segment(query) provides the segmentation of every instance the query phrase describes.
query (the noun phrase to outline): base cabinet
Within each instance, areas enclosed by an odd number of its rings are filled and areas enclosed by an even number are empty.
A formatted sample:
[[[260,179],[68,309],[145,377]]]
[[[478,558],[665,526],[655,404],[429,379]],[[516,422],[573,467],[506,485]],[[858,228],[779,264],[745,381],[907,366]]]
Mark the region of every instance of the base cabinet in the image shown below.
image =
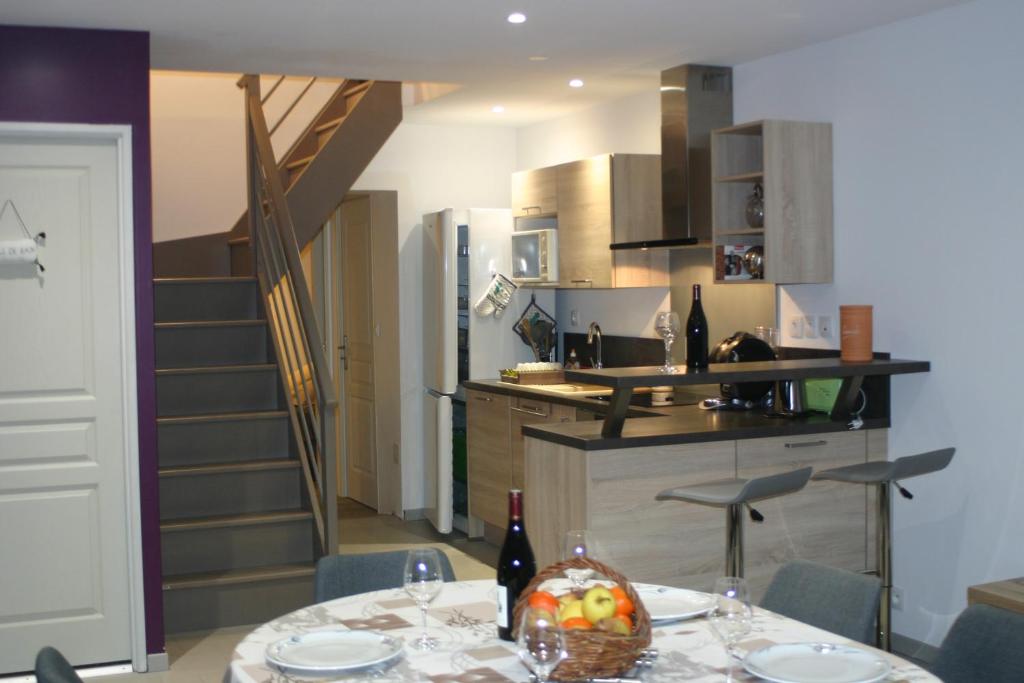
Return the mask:
[[[725,570],[725,510],[673,501],[655,501],[656,494],[664,489],[733,477],[749,478],[809,466],[820,469],[884,459],[887,429],[793,437],[782,437],[597,451],[582,451],[532,438],[526,439],[525,478],[525,518],[545,521],[528,527],[539,567],[559,560],[561,537],[568,529],[583,528],[592,530],[601,559],[633,580],[708,591]],[[856,571],[866,569],[874,558],[868,553],[874,538],[874,518],[867,491],[856,485],[811,481],[801,493],[754,504],[766,520],[756,524],[744,513],[746,574],[755,600],[759,600],[773,575],[781,565],[797,557]]]

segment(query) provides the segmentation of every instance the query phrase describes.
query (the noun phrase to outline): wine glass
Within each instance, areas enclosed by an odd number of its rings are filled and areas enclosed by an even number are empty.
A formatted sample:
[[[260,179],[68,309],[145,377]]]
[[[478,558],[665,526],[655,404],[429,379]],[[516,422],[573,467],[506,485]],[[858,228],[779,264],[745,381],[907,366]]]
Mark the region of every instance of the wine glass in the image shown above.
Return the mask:
[[[752,610],[750,605],[749,588],[745,579],[736,577],[724,577],[716,580],[714,588],[715,604],[709,615],[709,622],[716,636],[725,646],[727,662],[727,682],[733,681],[732,674],[735,645],[739,639],[750,633],[752,626]]]
[[[662,337],[664,341],[666,357],[664,366],[660,367],[660,372],[664,374],[672,374],[678,372],[672,362],[671,353],[671,347],[680,330],[680,320],[678,314],[672,311],[666,311],[657,313],[655,324],[655,330],[658,335]]]
[[[426,616],[428,607],[432,600],[440,593],[443,583],[443,577],[438,550],[431,548],[410,549],[407,559],[404,572],[404,590],[418,605],[421,611],[423,628],[422,635],[411,643],[412,647],[419,650],[430,650],[435,648],[438,643],[437,639],[430,637],[427,632]]]
[[[539,683],[545,683],[552,672],[567,655],[565,648],[563,631],[552,614],[544,609],[530,608],[524,612],[519,625],[517,640],[517,653],[522,662],[535,676]]]
[[[563,559],[570,559],[588,557],[592,556],[593,548],[591,536],[586,530],[571,530],[566,532],[563,544]],[[576,588],[583,588],[587,580],[593,576],[594,570],[586,568],[571,568],[565,570],[565,574],[572,582]]]

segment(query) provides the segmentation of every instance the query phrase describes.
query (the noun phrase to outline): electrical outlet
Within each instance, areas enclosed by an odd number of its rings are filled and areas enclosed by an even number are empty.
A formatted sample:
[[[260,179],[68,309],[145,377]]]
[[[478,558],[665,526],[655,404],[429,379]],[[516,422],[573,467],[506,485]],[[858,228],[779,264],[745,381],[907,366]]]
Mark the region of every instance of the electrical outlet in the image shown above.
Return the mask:
[[[891,601],[892,609],[898,611],[902,611],[904,604],[904,592],[902,588],[893,586],[891,590]]]
[[[793,339],[802,339],[804,336],[804,316],[792,316],[789,320],[789,332],[788,336]]]
[[[833,334],[832,320],[831,316],[818,316],[818,333],[821,338],[826,339],[831,338]]]
[[[811,315],[804,316],[804,336],[809,339],[817,338],[817,329],[815,316]]]

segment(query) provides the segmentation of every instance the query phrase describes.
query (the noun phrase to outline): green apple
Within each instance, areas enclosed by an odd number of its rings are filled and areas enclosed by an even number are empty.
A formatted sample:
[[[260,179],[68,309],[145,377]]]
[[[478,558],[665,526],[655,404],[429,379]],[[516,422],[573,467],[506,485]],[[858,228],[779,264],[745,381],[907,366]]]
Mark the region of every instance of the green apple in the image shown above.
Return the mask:
[[[584,617],[583,606],[583,602],[578,599],[563,605],[564,606],[560,609],[559,618],[559,623],[573,617]]]
[[[615,598],[609,589],[603,586],[594,586],[586,591],[582,600],[582,604],[583,616],[594,625],[603,619],[614,616],[616,607]]]
[[[626,636],[630,635],[630,630],[626,623],[617,617],[608,617],[601,620],[595,624],[596,628],[603,631],[620,634]]]

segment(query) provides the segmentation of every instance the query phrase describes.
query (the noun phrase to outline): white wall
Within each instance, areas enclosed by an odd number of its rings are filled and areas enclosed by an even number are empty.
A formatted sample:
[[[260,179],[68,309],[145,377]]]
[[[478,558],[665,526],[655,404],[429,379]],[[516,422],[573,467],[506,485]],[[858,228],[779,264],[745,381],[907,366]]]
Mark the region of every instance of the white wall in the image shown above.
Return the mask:
[[[518,129],[516,163],[518,171],[554,165],[606,153],[627,153],[660,154],[660,92],[654,87],[649,91],[601,104],[578,113]],[[654,337],[653,320],[658,310],[670,310],[669,287],[582,291],[559,290],[556,299],[558,328],[563,332],[585,332],[590,321],[598,321],[604,334],[614,335]],[[571,326],[570,313],[574,309],[579,313],[579,324]]]
[[[510,176],[515,167],[515,130],[510,128],[437,126],[401,124],[356,183],[355,190],[397,190],[398,196],[401,343],[402,455],[403,506],[407,511],[424,508],[423,455],[422,266],[422,214],[443,208],[508,207],[510,200]]]
[[[895,498],[895,583],[905,589],[905,610],[895,613],[895,631],[937,645],[964,603],[967,585],[1022,575],[1024,556],[1019,512],[1024,504],[1024,432],[1019,415],[1021,384],[1016,342],[1024,336],[1024,319],[1016,303],[1023,286],[1014,255],[1024,252],[1021,174],[1024,53],[1019,27],[1024,26],[1024,4],[1016,0],[983,0],[740,66],[735,69],[736,121],[769,117],[829,121],[834,125],[835,215],[835,284],[784,287],[780,299],[780,320],[798,313],[837,315],[839,303],[874,304],[875,349],[933,363],[929,374],[893,378],[891,455],[900,456],[951,445],[958,451],[950,470],[905,483],[916,494],[913,501]]]

